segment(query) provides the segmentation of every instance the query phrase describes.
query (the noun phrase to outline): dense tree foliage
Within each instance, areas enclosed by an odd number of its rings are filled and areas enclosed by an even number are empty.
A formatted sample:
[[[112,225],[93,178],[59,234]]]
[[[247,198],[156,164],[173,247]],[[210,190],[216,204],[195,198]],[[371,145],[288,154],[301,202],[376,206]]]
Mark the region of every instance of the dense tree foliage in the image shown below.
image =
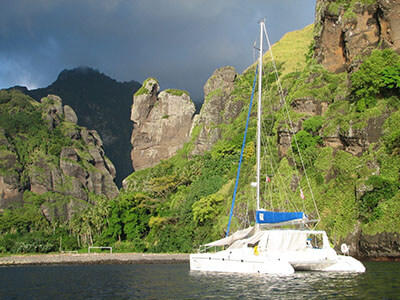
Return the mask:
[[[351,91],[352,95],[352,99],[356,104],[357,111],[362,112],[369,108],[376,106],[378,99],[383,97],[387,98],[392,97],[396,97],[398,102],[398,98],[400,95],[400,59],[398,54],[392,49],[387,49],[383,50],[374,50],[369,58],[365,60],[359,69],[350,76],[352,86]]]

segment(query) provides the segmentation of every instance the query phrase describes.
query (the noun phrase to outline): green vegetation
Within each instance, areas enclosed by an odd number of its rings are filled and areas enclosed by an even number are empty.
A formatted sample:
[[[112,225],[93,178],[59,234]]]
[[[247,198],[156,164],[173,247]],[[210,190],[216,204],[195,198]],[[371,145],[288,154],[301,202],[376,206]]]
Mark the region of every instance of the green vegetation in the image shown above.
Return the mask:
[[[25,192],[24,197],[24,202],[23,206],[17,207],[10,209],[5,209],[0,216],[0,253],[46,253],[60,250],[60,240],[62,241],[63,249],[78,249],[77,239],[70,235],[69,227],[57,222],[51,223],[45,218],[41,211],[40,207],[45,201],[46,195],[39,196],[30,192]]]
[[[158,83],[157,79],[153,78],[154,77],[149,77],[149,78],[145,80],[140,88],[138,89],[134,95],[135,96],[143,95],[144,94],[148,94],[150,93],[152,88],[153,88],[153,84],[149,81],[155,81],[158,85]]]
[[[381,217],[381,209],[379,205],[380,204],[392,198],[397,193],[399,189],[399,185],[396,181],[379,176],[373,175],[366,182],[366,184],[372,187],[372,190],[368,191],[361,197],[360,202],[360,213],[362,218],[368,223],[373,222]]]
[[[386,49],[384,50],[374,50],[369,58],[364,61],[359,70],[353,73],[350,78],[352,84],[351,93],[352,101],[356,104],[357,112],[362,112],[369,108],[375,107],[379,98],[388,98],[393,97],[398,99],[400,95],[400,59],[398,54],[392,49]]]
[[[385,144],[387,150],[389,154],[395,155],[399,155],[400,153],[400,111],[397,111],[391,115],[385,122],[384,127],[384,136],[382,137]]]
[[[303,129],[308,132],[313,134],[317,134],[322,127],[324,122],[324,118],[321,116],[317,115],[308,119],[303,122]]]
[[[185,95],[189,96],[189,93],[187,91],[175,89],[169,89],[165,90],[166,93],[176,96],[182,96],[183,94],[187,94]]]
[[[377,2],[376,0],[337,0],[333,2],[330,2],[328,9],[329,14],[338,15],[342,10],[346,13],[344,13],[344,19],[346,20],[350,20],[357,16],[356,15],[354,11],[356,5],[369,5],[373,4]]]
[[[81,129],[74,124],[64,121],[63,115],[52,113],[60,103],[49,98],[40,103],[16,90],[0,90],[0,175],[6,184],[15,185],[16,189],[25,191],[20,199],[6,201],[2,198],[0,214],[0,252],[19,253],[38,252],[43,253],[57,251],[61,248],[65,250],[74,250],[92,243],[95,238],[101,234],[107,225],[108,201],[104,196],[96,195],[87,192],[88,202],[72,196],[77,179],[68,175],[61,176],[59,166],[61,162],[73,165],[75,169],[89,170],[94,173],[99,171],[86,161],[93,159],[89,153],[89,145],[81,139],[72,139],[63,133]],[[60,159],[60,153],[65,146],[75,149],[81,155],[78,162],[66,158]],[[52,190],[36,194],[29,190],[33,184]],[[67,220],[65,212],[68,206],[75,211],[72,219]]]
[[[305,55],[309,50],[311,41],[313,37],[314,25],[312,24],[302,29],[287,33],[276,43],[272,45],[272,49],[274,56],[275,60],[282,65],[282,77],[293,72],[303,70],[306,66],[307,60]],[[263,61],[265,64],[271,61],[270,52],[268,52],[263,56]],[[245,70],[248,74],[249,69]]]

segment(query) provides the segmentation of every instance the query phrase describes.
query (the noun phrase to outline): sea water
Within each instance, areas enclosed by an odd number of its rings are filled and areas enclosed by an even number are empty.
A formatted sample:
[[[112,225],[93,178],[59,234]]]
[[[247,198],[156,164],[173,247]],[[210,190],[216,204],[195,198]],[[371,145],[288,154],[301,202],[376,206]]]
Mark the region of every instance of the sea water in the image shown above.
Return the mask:
[[[34,266],[0,267],[0,299],[400,299],[400,262],[370,262],[365,264],[367,269],[366,273],[358,274],[344,273],[298,272],[289,276],[275,276],[190,272],[188,264],[112,265],[80,265],[58,266]]]

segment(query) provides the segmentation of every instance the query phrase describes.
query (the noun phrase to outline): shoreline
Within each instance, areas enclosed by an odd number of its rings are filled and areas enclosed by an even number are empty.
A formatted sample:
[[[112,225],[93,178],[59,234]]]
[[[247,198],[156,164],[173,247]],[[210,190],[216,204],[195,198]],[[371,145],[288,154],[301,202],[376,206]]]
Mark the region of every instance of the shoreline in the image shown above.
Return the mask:
[[[169,253],[82,253],[78,254],[70,253],[54,253],[56,254],[13,255],[0,257],[0,267],[11,266],[23,266],[46,265],[81,265],[104,264],[172,264],[189,263],[189,254],[175,253],[167,254]],[[359,259],[363,262],[371,261],[380,262],[399,262],[400,258],[396,257],[370,257]]]
[[[170,264],[189,263],[189,254],[169,254],[159,253],[155,254],[151,253],[112,253],[68,254],[62,253],[60,254],[50,254],[28,255],[15,255],[0,257],[0,266],[17,266],[40,265],[79,265],[102,264]]]

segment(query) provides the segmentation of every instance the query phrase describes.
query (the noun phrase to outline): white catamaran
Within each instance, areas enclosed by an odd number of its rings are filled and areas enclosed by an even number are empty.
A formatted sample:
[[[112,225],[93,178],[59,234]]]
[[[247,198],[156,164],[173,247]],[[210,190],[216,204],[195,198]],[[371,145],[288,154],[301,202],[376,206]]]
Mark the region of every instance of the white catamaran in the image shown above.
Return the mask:
[[[304,212],[277,212],[260,209],[260,175],[261,135],[261,93],[263,53],[263,44],[264,32],[268,44],[273,64],[276,69],[264,20],[260,20],[260,40],[258,74],[258,107],[257,138],[257,181],[254,185],[257,189],[256,225],[236,232],[228,237],[231,218],[230,216],[227,233],[227,237],[207,244],[200,248],[199,253],[190,255],[190,270],[197,271],[227,272],[273,274],[292,274],[296,270],[323,271],[350,272],[365,272],[365,268],[361,262],[347,255],[338,255],[330,245],[326,232],[321,230],[303,229],[308,224],[319,220],[309,220]],[[300,229],[294,229],[278,228],[289,225],[300,225]],[[213,248],[220,248],[225,249],[217,252],[205,252]],[[347,246],[342,245],[342,253]],[[256,80],[253,81],[253,94]],[[233,201],[231,211],[232,216],[234,200]],[[238,176],[240,172],[240,162],[239,164]],[[235,200],[236,187],[233,198]],[[249,116],[250,116],[251,105],[250,103]],[[245,132],[244,142],[247,137]],[[277,78],[280,89],[279,78]]]

